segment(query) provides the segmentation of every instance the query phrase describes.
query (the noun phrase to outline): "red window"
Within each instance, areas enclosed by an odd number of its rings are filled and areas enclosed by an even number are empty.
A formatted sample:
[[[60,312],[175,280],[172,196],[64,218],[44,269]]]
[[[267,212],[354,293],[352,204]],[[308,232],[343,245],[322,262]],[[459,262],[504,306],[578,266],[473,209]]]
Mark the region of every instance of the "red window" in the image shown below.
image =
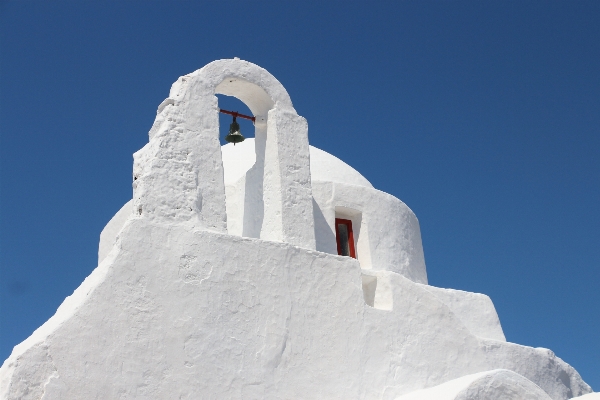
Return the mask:
[[[338,254],[344,256],[348,256],[356,258],[353,234],[352,227],[352,222],[351,220],[336,218],[335,221],[336,231],[336,235]]]

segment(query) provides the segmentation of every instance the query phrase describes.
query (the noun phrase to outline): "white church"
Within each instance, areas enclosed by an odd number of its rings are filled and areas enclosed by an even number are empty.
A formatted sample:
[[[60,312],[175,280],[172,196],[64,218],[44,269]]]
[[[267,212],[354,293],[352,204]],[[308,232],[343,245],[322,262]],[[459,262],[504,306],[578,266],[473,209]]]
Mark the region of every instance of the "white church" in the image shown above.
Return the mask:
[[[397,198],[374,188],[359,172],[332,155],[309,145],[307,120],[298,115],[284,86],[264,68],[236,58],[216,61],[175,81],[167,98],[160,105],[146,145],[134,154],[133,199],[119,210],[100,234],[99,264],[50,319],[16,347],[0,369],[0,399],[108,399],[244,399],[527,400],[600,399],[573,368],[548,349],[527,347],[507,342],[491,299],[485,295],[429,286],[418,220],[410,208]],[[216,94],[233,96],[245,103],[254,115],[247,116],[219,109]],[[219,145],[219,112],[234,116],[226,146]],[[243,140],[235,118],[253,119],[256,138]]]

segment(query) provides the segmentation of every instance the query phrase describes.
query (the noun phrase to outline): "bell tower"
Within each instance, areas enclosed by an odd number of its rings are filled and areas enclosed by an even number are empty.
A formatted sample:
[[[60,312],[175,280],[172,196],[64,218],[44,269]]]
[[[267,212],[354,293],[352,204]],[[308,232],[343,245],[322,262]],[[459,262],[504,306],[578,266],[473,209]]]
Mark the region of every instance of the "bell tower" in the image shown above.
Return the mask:
[[[218,103],[216,93],[235,97],[244,102],[253,113],[255,125],[256,162],[251,179],[247,182],[245,212],[249,217],[244,222],[244,236],[291,243],[304,248],[315,249],[315,241],[307,121],[297,114],[286,90],[270,73],[254,64],[235,58],[215,61],[192,73],[179,78],[172,88],[169,96],[161,105],[150,135],[150,142],[134,155],[134,212],[138,217],[189,223],[194,229],[227,232],[225,193],[219,136]]]

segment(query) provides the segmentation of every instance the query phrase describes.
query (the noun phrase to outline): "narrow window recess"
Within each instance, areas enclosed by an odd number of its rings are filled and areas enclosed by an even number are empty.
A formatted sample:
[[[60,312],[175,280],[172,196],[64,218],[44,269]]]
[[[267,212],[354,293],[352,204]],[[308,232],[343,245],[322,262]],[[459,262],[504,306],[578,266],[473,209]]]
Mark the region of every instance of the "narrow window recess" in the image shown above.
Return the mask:
[[[356,256],[352,226],[352,221],[347,219],[335,218],[336,235],[337,245],[338,254],[344,256],[348,256],[356,259]]]

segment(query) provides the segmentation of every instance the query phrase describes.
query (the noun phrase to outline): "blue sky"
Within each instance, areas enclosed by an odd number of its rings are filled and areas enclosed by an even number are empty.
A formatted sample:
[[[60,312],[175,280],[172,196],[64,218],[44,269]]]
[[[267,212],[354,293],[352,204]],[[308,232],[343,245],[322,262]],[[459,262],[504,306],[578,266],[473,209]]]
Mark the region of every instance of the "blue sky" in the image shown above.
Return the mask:
[[[528,1],[252,2],[132,1],[72,2],[0,1],[0,356],[2,360],[51,315],[96,266],[99,233],[110,218],[131,196],[132,154],[144,145],[159,103],[167,96],[172,81],[214,60],[237,56],[266,68],[285,85],[299,114],[308,119],[310,143],[339,157],[357,169],[377,188],[404,200],[420,220],[430,285],[485,293],[493,299],[508,341],[536,347],[547,347],[576,368],[595,390],[600,390],[600,68],[600,1]],[[222,107],[248,110],[238,100],[222,99]]]

